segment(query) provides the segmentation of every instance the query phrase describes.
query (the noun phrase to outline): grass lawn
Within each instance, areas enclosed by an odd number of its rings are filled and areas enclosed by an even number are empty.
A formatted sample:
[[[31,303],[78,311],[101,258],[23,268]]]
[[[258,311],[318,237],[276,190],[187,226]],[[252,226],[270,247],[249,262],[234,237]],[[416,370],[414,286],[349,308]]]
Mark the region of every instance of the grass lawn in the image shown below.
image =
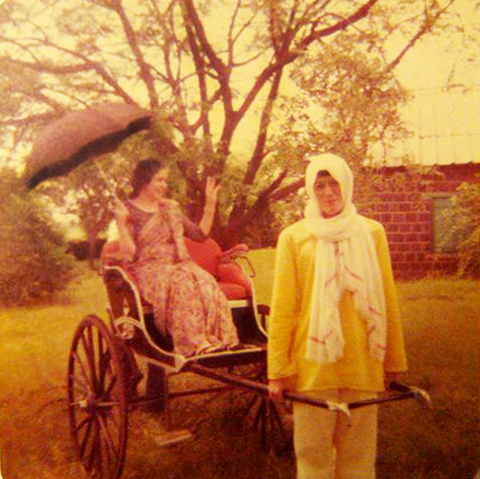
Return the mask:
[[[422,281],[399,283],[399,289],[410,370],[404,380],[430,391],[433,402],[433,409],[426,409],[411,400],[394,403],[381,407],[378,465],[378,479],[472,479],[479,465],[480,438],[479,423],[479,282],[444,279],[427,279]],[[75,327],[84,315],[94,313],[105,319],[106,296],[100,278],[92,273],[86,273],[55,304],[25,309],[0,309],[0,442],[3,479],[58,479],[83,477],[71,449],[66,408],[66,370],[69,347]],[[173,421],[180,426],[187,426],[196,433],[189,441],[159,448],[154,436],[165,427],[161,417],[138,410],[130,414],[129,442],[126,467],[122,477],[126,479],[189,478],[221,479],[294,478],[294,461],[291,455],[279,457],[261,452],[258,435],[250,427],[244,416],[245,393],[233,392],[212,400],[208,398],[180,399],[173,403]],[[269,303],[274,250],[251,251],[251,258],[257,272],[255,282],[259,303]],[[184,373],[174,379],[178,387],[201,379]]]

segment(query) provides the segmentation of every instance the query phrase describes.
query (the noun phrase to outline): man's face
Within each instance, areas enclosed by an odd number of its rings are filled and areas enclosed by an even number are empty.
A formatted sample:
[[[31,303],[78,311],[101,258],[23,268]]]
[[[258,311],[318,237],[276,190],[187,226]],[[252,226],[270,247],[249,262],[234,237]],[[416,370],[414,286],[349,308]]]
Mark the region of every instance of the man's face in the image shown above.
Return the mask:
[[[327,173],[318,175],[314,185],[314,191],[323,217],[330,218],[335,216],[341,213],[344,207],[344,201],[341,194],[340,184],[329,174]]]

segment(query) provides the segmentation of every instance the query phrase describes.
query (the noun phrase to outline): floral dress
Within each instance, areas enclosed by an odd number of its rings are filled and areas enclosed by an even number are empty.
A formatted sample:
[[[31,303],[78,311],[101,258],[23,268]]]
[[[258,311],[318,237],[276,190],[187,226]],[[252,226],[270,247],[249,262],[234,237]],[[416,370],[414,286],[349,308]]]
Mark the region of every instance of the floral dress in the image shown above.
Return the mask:
[[[230,347],[238,344],[238,338],[227,299],[218,286],[214,277],[193,262],[189,255],[184,242],[184,218],[177,203],[170,200],[165,200],[160,203],[159,211],[153,213],[145,212],[127,201],[126,205],[130,213],[130,231],[137,247],[137,253],[134,261],[125,266],[137,283],[144,299],[153,305],[155,325],[163,335],[170,334],[173,340],[175,352],[187,356],[210,350],[211,348]]]

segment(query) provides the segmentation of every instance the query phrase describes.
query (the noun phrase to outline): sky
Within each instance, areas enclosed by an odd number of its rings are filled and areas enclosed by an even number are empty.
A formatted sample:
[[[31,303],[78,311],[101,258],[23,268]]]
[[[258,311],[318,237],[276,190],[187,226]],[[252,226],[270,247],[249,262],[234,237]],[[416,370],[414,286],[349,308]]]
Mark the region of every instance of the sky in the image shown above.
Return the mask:
[[[480,161],[480,133],[480,116],[475,112],[480,111],[480,98],[476,92],[462,99],[458,92],[450,93],[443,92],[455,65],[461,58],[460,53],[463,39],[460,35],[454,36],[427,37],[416,44],[405,56],[395,70],[395,74],[403,86],[414,93],[414,99],[403,111],[404,118],[414,133],[414,139],[397,146],[395,153],[399,154],[408,152],[415,157],[418,162],[425,164],[433,164],[439,151],[443,149],[442,162],[447,163],[452,162],[455,156],[459,162]],[[458,26],[473,24],[480,25],[480,14],[474,14],[471,0],[460,0],[452,12],[456,17]],[[252,122],[259,121],[251,115],[238,128],[233,145],[233,151],[240,155],[245,149],[245,144],[253,141],[250,133]],[[457,80],[470,87],[480,87],[480,55],[476,63],[471,65],[469,70],[457,68]],[[392,38],[388,52],[392,61],[407,42],[404,37],[397,35]],[[428,144],[419,140],[419,136],[426,127],[435,129],[430,135],[438,135],[443,138],[440,142]],[[298,88],[287,78],[283,78],[281,93],[287,95],[294,95]],[[453,138],[458,132],[458,124],[464,129],[464,137],[460,142]],[[209,34],[214,35],[216,25],[212,25]],[[454,118],[457,122],[457,127],[450,127]],[[219,20],[217,27],[223,23]]]
[[[457,70],[456,83],[461,83],[471,89],[463,93],[462,88],[446,89],[452,70],[460,59],[462,36],[451,36],[428,38],[423,42],[411,49],[395,71],[397,77],[403,85],[413,92],[414,97],[410,104],[403,110],[404,117],[413,131],[413,137],[399,145],[397,152],[410,153],[417,162],[425,165],[480,162],[480,56],[466,68],[464,63]],[[458,25],[467,24],[480,25],[479,13],[474,14],[471,0],[462,0],[454,11],[458,16]]]

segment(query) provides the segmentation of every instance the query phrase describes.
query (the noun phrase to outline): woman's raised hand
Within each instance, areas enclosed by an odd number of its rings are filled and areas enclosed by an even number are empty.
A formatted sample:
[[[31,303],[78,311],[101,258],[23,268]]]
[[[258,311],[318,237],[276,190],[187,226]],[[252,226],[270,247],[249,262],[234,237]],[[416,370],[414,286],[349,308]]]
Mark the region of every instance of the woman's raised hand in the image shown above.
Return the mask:
[[[207,237],[211,230],[213,224],[218,196],[219,186],[216,181],[213,177],[207,177],[206,185],[205,190],[205,203],[202,217],[199,223],[200,228]]]
[[[216,205],[218,198],[218,192],[220,188],[220,185],[216,183],[216,182],[215,178],[211,177],[207,177],[206,185],[205,190],[205,199],[206,205],[216,206]]]

